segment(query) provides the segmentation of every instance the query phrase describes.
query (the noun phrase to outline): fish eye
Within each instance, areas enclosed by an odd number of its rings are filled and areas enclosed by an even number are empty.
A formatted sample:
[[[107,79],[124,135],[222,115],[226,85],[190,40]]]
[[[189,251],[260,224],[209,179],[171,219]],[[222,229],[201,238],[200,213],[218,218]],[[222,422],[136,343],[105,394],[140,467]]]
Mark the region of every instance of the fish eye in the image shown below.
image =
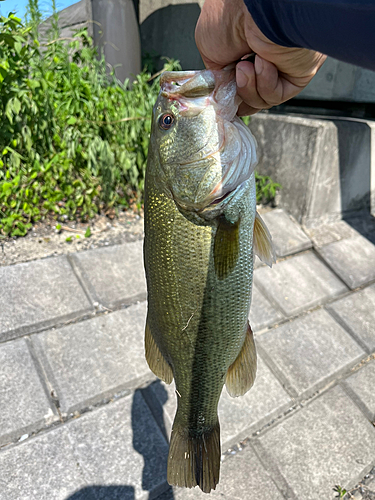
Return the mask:
[[[160,116],[159,121],[159,125],[163,130],[167,130],[173,125],[174,121],[174,117],[171,113],[167,113]]]

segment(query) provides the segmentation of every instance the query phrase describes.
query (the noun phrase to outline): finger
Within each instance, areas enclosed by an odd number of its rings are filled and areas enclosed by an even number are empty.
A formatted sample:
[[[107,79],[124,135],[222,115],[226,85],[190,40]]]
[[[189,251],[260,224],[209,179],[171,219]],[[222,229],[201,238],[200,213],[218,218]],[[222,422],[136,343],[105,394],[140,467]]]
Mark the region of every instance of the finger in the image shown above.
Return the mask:
[[[256,89],[261,99],[270,107],[280,104],[284,100],[283,83],[280,78],[277,67],[272,63],[258,56],[256,56],[254,67],[256,78]]]
[[[236,73],[237,93],[246,104],[252,108],[259,109],[263,109],[268,106],[268,103],[264,101],[258,92],[257,87],[257,81],[255,71],[254,64],[248,61],[242,61],[237,64],[236,69]]]
[[[257,113],[262,110],[260,109],[251,107],[244,102],[242,102],[239,107],[238,110],[237,115],[241,117],[242,116],[249,116]]]

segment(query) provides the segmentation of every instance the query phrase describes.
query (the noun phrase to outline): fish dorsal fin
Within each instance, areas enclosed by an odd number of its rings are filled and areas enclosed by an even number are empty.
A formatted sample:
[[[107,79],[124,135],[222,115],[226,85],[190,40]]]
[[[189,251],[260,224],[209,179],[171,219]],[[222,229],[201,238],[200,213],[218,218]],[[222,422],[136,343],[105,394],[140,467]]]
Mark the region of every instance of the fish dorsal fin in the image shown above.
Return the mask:
[[[233,364],[228,369],[225,384],[228,392],[231,397],[236,397],[244,395],[252,386],[255,380],[257,364],[256,350],[252,331],[248,322],[246,335],[244,343],[240,352]]]
[[[157,345],[152,334],[152,333],[147,320],[145,331],[145,351],[146,359],[150,369],[155,375],[169,385],[173,379],[173,374],[172,369],[168,362],[165,359]]]
[[[260,215],[256,211],[256,215],[254,224],[254,228],[253,245],[255,254],[266,264],[270,267],[272,267],[272,263],[277,261],[276,260],[274,247],[272,241],[272,237],[268,229]]]

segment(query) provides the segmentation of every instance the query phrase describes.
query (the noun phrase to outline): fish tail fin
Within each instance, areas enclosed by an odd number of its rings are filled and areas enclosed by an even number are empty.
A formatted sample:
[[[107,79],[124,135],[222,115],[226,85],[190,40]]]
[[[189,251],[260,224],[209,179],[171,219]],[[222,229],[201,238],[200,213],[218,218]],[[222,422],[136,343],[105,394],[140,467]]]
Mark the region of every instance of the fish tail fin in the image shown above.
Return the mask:
[[[198,485],[203,492],[208,493],[215,488],[219,481],[221,452],[220,441],[220,426],[218,421],[212,428],[200,433],[195,432],[193,435],[189,430],[174,423],[172,431],[168,460],[167,481],[171,485],[191,488]]]
[[[252,386],[255,380],[257,364],[256,348],[255,345],[252,330],[248,322],[245,340],[241,350],[233,364],[228,369],[225,383],[228,392],[231,397],[236,397],[244,395]]]

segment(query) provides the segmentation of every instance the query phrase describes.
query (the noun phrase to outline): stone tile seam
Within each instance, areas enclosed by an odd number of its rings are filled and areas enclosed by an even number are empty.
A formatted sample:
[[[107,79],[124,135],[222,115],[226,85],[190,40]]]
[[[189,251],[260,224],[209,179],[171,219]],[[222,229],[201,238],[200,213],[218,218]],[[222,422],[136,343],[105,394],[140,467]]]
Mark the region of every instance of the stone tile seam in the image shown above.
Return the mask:
[[[27,346],[29,352],[36,371],[52,410],[61,420],[61,414],[59,408],[59,403],[57,398],[53,397],[54,390],[53,386],[50,382],[45,367],[39,358],[34,346],[31,338],[28,335],[25,339]]]
[[[39,333],[52,328],[57,328],[65,326],[77,320],[84,320],[88,318],[93,309],[91,305],[86,309],[84,309],[63,315],[55,318],[24,326],[5,332],[1,334],[5,339],[0,341],[0,345],[7,342],[29,335],[36,333]]]
[[[129,303],[124,303],[122,300],[121,303],[112,309],[109,309],[101,304],[95,309],[91,308],[75,318],[74,313],[65,317],[61,317],[57,323],[48,323],[55,320],[48,320],[47,326],[44,322],[33,325],[29,327],[22,327],[22,329],[12,330],[12,336],[0,342],[0,346],[4,344],[25,336],[39,334],[52,329],[58,330],[72,324],[83,322],[110,313],[125,309],[132,306],[147,301],[145,300],[139,300],[139,293],[138,295],[131,297]],[[13,336],[15,332],[20,332],[17,336]],[[83,311],[79,311],[80,314]],[[26,331],[22,330],[26,329]]]
[[[332,274],[334,274],[337,279],[343,284],[347,290],[354,291],[348,285],[338,274],[329,263],[325,260],[323,256],[319,251],[319,247],[314,244],[312,251],[321,262],[330,270]],[[368,284],[370,283],[366,283],[366,285]]]
[[[91,305],[94,305],[95,302],[100,303],[100,302],[96,294],[94,289],[91,285],[89,280],[83,268],[79,265],[79,261],[75,258],[74,254],[68,254],[66,257],[73,272],[77,280]]]
[[[298,500],[296,495],[292,488],[288,483],[286,479],[283,475],[274,461],[272,457],[263,446],[260,441],[256,438],[249,439],[249,444],[254,452],[263,468],[266,472],[277,488],[282,496],[287,500]]]
[[[365,353],[370,354],[372,354],[372,352],[366,345],[362,340],[351,328],[345,321],[335,310],[330,307],[330,304],[327,304],[324,308],[327,312],[334,320],[337,323],[342,327],[359,346],[363,349]]]
[[[343,390],[347,395],[359,409],[368,421],[375,427],[375,413],[373,416],[371,413],[368,407],[367,406],[361,399],[351,388],[347,383],[345,379],[339,382],[339,384]]]
[[[289,380],[282,371],[272,359],[262,345],[258,342],[256,346],[258,354],[263,360],[272,373],[276,378],[293,402],[295,402],[298,397],[298,394]]]
[[[63,415],[59,412],[60,418],[48,424],[46,424],[41,421],[44,425],[38,428],[35,423],[27,427],[30,435],[27,439],[28,440],[55,429],[58,429],[72,421],[88,413],[90,413],[119,400],[128,397],[133,396],[137,390],[141,389],[148,383],[152,383],[156,378],[150,379],[149,373],[145,376],[139,377],[137,380],[139,385],[132,388],[124,388],[120,391],[110,395],[85,407],[81,407],[79,411],[77,410],[73,413],[69,411],[67,415]],[[10,442],[5,445],[0,444],[0,452],[6,449],[12,448],[21,444],[25,443],[26,440],[20,442],[19,438],[24,434],[23,430],[12,432],[12,442]],[[157,424],[153,415],[152,416]]]

